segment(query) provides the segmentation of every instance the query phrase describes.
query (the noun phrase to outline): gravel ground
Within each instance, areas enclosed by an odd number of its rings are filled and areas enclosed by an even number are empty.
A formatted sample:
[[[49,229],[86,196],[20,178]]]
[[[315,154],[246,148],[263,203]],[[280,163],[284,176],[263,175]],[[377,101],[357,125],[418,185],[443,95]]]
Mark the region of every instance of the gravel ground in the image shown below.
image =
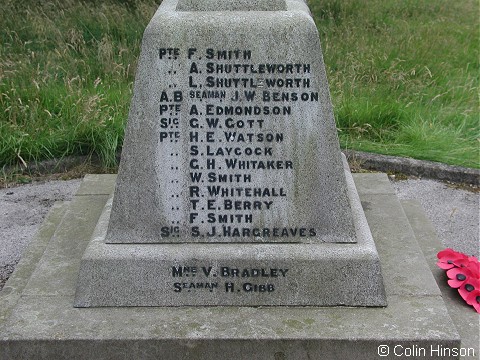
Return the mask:
[[[479,206],[480,194],[477,189],[465,190],[447,183],[431,180],[422,180],[417,179],[413,180],[393,181],[393,185],[398,195],[399,199],[411,199],[420,202],[427,216],[433,224],[439,238],[445,247],[449,247],[461,252],[479,257],[480,247],[479,235],[480,221]]]
[[[51,206],[57,201],[66,201],[70,200],[79,187],[81,180],[39,182],[7,189],[0,189],[0,252],[0,289],[18,262],[24,250],[42,222]],[[470,191],[432,180],[424,180],[412,179],[392,182],[400,199],[414,199],[421,203],[427,215],[434,225],[441,240],[446,247],[451,247],[458,251],[479,256],[479,192]]]
[[[76,179],[67,181],[54,181],[35,183],[0,190],[0,288],[2,288],[4,283],[18,262],[24,250],[33,236],[34,236],[50,208],[57,201],[66,201],[70,200],[79,187],[81,180]]]

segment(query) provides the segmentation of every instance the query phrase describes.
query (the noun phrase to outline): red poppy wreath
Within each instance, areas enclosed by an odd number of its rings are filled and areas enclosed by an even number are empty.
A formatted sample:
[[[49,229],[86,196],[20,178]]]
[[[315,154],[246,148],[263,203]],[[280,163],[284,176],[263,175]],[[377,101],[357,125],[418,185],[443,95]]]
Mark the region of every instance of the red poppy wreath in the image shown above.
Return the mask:
[[[458,289],[460,295],[465,300],[467,304],[473,306],[478,313],[480,313],[480,262],[475,256],[469,256],[448,248],[436,254],[438,259],[437,265],[441,268],[445,270],[448,278],[448,285],[452,288]]]

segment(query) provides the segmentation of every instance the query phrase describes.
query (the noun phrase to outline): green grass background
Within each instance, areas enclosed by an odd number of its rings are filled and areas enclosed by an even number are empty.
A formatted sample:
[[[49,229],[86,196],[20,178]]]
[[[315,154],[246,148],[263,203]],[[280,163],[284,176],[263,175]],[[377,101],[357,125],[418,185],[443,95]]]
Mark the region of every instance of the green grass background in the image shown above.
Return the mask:
[[[367,1],[341,0],[310,1],[321,37],[341,144],[345,148],[431,160],[471,167],[479,167],[479,2],[466,0],[459,1],[437,0],[371,0]]]
[[[341,145],[345,148],[425,159],[475,168],[479,168],[479,1],[421,0],[313,0],[309,2],[320,34]],[[158,1],[149,0],[29,1],[3,0],[0,4],[0,132],[0,167],[72,155],[99,155],[105,168],[116,168],[116,154],[121,148],[141,39],[146,25],[158,7]]]

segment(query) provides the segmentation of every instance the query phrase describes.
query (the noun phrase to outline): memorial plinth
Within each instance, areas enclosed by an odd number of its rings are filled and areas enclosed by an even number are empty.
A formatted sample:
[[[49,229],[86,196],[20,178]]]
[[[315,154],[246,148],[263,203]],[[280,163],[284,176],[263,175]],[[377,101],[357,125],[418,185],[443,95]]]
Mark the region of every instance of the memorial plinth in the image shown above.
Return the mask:
[[[106,239],[108,243],[187,243],[198,242],[239,243],[244,242],[319,243],[323,242],[340,243],[356,242],[356,234],[341,155],[338,143],[317,29],[303,1],[277,1],[272,11],[228,11],[229,4],[236,10],[235,2],[183,1],[168,1],[163,3],[146,29],[144,36],[111,216]],[[224,4],[225,11],[216,11],[216,3]],[[256,1],[243,2],[253,7]]]
[[[317,30],[304,1],[275,1],[267,12],[263,7],[268,2],[164,1],[146,29],[143,40],[119,172],[113,199],[105,208],[93,238],[82,259],[75,305],[81,307],[110,306],[259,305],[386,306],[386,301],[378,255],[348,167],[340,152]]]
[[[0,359],[225,359],[346,359],[398,358],[398,351],[417,351],[415,358],[446,359],[446,351],[478,343],[478,317],[456,315],[452,322],[440,291],[416,239],[436,238],[427,221],[409,206],[403,208],[385,174],[351,174],[340,154],[316,28],[304,1],[263,0],[164,0],[145,32],[119,175],[87,175],[71,203],[55,205],[0,295]],[[440,245],[438,240],[426,246],[427,255]],[[454,321],[465,340],[461,344]]]
[[[115,186],[115,175],[87,175],[72,202],[54,207],[0,294],[0,359],[170,359],[239,359],[350,359],[354,351],[355,359],[370,360],[378,357],[379,349],[391,349],[386,359],[396,359],[393,349],[418,349],[427,353],[422,359],[446,359],[439,350],[457,349],[461,346],[478,348],[478,314],[460,302],[446,284],[443,272],[434,263],[435,254],[442,246],[421,210],[412,213],[411,207],[403,208],[385,174],[353,174],[380,256],[388,303],[388,307],[329,307],[269,306],[249,307],[227,306],[139,307],[121,307],[73,308],[73,302],[81,258],[104,207]],[[450,294],[442,297],[418,243],[426,247],[428,257],[443,291]],[[454,316],[450,317],[449,312],[452,306]],[[458,332],[463,336],[461,344]]]

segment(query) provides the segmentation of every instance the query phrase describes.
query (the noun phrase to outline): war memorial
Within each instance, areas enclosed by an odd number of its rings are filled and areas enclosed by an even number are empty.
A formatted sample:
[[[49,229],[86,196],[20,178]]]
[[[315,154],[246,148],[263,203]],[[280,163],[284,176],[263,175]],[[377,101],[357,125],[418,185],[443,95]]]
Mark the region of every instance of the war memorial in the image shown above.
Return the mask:
[[[73,201],[55,205],[0,296],[0,359],[225,359],[349,359],[397,358],[399,350],[411,358],[458,358],[451,349],[460,349],[461,341],[426,259],[433,255],[420,248],[417,236],[436,238],[421,210],[400,203],[385,174],[352,174],[339,147],[318,32],[305,2],[301,0],[164,0],[144,34],[118,175],[87,175]]]

